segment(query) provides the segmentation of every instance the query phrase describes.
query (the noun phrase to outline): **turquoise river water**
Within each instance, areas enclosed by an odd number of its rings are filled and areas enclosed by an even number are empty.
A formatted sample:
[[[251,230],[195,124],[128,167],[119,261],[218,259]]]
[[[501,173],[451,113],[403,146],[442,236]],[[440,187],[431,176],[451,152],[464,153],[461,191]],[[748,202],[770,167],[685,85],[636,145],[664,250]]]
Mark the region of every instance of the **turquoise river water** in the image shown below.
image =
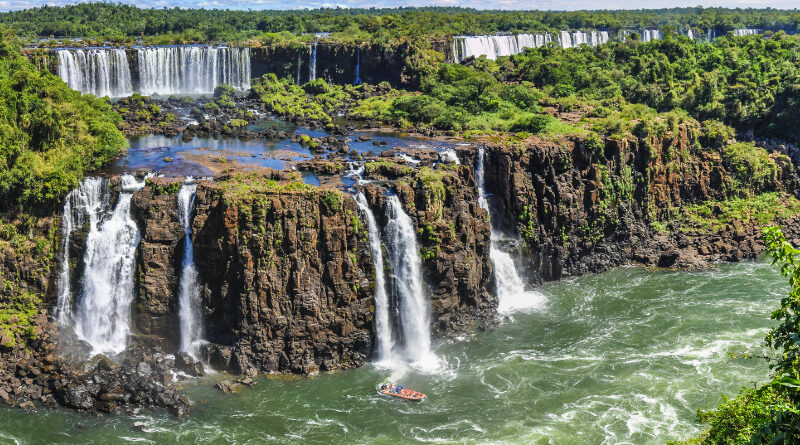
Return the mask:
[[[786,290],[786,284],[772,266],[763,262],[743,262],[701,272],[673,272],[626,268],[541,286],[527,309],[511,314],[494,330],[439,344],[434,348],[442,366],[433,372],[383,369],[376,365],[308,378],[283,376],[259,379],[258,386],[227,397],[211,387],[218,374],[185,388],[197,404],[188,417],[177,420],[164,413],[143,412],[136,416],[94,416],[63,410],[41,410],[37,413],[0,409],[0,443],[57,443],[61,444],[122,443],[166,444],[171,443],[257,444],[266,443],[433,443],[646,444],[687,437],[699,431],[694,419],[696,409],[716,406],[722,394],[735,395],[741,387],[761,382],[767,375],[767,364],[755,359],[729,359],[729,353],[761,352],[763,337],[770,325],[769,314]],[[429,394],[429,399],[420,403],[389,400],[376,394],[375,386],[390,376],[409,387]]]

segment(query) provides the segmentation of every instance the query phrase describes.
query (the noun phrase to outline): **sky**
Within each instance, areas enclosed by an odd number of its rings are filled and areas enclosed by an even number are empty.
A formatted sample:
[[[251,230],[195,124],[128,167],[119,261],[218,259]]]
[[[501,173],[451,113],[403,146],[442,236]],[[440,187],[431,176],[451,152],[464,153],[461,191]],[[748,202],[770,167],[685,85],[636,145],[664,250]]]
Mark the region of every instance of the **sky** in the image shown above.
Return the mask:
[[[373,7],[424,6],[459,6],[480,9],[510,9],[567,10],[596,9],[647,9],[677,7],[711,6],[736,8],[742,7],[793,9],[800,8],[800,0],[526,0],[435,0],[431,1],[411,0],[296,0],[291,2],[284,0],[121,0],[121,3],[132,4],[143,8],[152,7],[171,7],[194,8],[198,7],[230,9],[295,9],[329,7]],[[0,11],[24,9],[44,5],[60,6],[77,3],[75,0],[0,0]]]

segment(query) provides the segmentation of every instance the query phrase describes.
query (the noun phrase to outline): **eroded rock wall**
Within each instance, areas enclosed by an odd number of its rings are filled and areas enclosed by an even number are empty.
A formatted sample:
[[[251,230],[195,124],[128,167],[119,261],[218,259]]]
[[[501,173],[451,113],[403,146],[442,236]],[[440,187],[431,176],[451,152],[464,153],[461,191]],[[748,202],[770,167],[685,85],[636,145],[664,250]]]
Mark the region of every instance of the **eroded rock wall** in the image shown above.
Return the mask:
[[[258,371],[288,371],[305,373],[363,364],[371,352],[373,322],[372,273],[373,267],[368,248],[367,234],[359,219],[355,201],[337,191],[314,189],[296,192],[276,191],[241,197],[233,196],[218,183],[200,182],[198,186],[194,224],[195,259],[202,284],[206,338],[217,345],[210,348],[211,364],[237,372]]]
[[[693,128],[682,127],[675,134],[660,138],[641,138],[633,140],[605,140],[601,147],[588,147],[581,141],[534,141],[521,146],[511,147],[489,144],[486,148],[486,186],[492,197],[495,224],[508,232],[518,234],[525,242],[523,257],[532,281],[553,280],[566,276],[601,271],[617,265],[635,263],[649,266],[695,268],[717,261],[733,261],[753,257],[762,251],[759,223],[733,224],[713,228],[689,227],[682,221],[682,212],[689,206],[709,201],[723,201],[746,195],[752,196],[771,191],[793,194],[797,192],[797,176],[788,157],[775,153],[769,155],[769,162],[774,171],[753,183],[726,159],[721,149],[703,148],[695,138]],[[779,219],[790,238],[799,237],[797,218]]]

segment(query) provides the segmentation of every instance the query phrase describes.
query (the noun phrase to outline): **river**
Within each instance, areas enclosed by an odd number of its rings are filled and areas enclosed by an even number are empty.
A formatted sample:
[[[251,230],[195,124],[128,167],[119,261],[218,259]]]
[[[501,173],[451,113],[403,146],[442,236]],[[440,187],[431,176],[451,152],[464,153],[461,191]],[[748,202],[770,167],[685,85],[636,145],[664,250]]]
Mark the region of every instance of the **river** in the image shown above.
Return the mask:
[[[413,441],[443,443],[495,443],[644,444],[684,438],[699,431],[694,421],[695,409],[714,407],[724,394],[734,396],[740,388],[765,379],[767,364],[755,359],[730,359],[728,354],[762,350],[762,339],[770,324],[769,314],[786,290],[786,283],[767,262],[742,262],[702,272],[651,271],[639,268],[620,268],[601,274],[569,279],[539,287],[541,295],[526,309],[512,314],[495,329],[433,346],[442,368],[427,374],[369,366],[359,369],[309,377],[281,376],[258,379],[258,385],[235,395],[224,395],[212,387],[212,380],[224,377],[217,373],[185,388],[197,404],[187,418],[177,420],[164,413],[142,412],[135,416],[93,416],[65,410],[40,410],[37,414],[3,408],[0,443],[340,443],[404,443]],[[416,403],[388,400],[377,394],[374,387],[388,377],[430,395],[427,401]]]

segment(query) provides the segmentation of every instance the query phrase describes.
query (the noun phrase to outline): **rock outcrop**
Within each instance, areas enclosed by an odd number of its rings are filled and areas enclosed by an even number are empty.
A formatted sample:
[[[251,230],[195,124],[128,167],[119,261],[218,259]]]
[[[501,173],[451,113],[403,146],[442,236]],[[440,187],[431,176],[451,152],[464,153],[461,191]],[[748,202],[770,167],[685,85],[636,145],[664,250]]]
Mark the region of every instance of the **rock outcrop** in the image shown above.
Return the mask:
[[[362,365],[371,353],[374,308],[372,296],[372,260],[369,254],[367,236],[352,198],[338,191],[307,187],[301,183],[278,184],[257,177],[253,182],[240,178],[228,181],[198,183],[195,218],[193,226],[196,263],[201,281],[206,337],[213,344],[207,349],[211,365],[238,373],[257,371],[289,371],[303,373]]]
[[[700,205],[710,206],[710,219],[723,215],[722,205],[733,199],[752,197],[773,191],[779,199],[791,197],[797,190],[797,177],[788,156],[756,150],[758,160],[738,159],[721,149],[702,148],[695,138],[693,129],[683,126],[672,135],[631,140],[607,140],[599,146],[590,147],[582,141],[529,141],[525,146],[513,148],[489,144],[486,151],[486,186],[492,197],[495,224],[506,231],[520,235],[525,243],[523,256],[534,281],[553,280],[566,276],[602,271],[614,266],[631,263],[662,267],[699,268],[713,262],[752,258],[764,250],[760,238],[760,225],[756,221],[703,225],[686,219],[686,211]],[[789,237],[800,241],[796,216],[777,216],[776,223],[782,223]]]

